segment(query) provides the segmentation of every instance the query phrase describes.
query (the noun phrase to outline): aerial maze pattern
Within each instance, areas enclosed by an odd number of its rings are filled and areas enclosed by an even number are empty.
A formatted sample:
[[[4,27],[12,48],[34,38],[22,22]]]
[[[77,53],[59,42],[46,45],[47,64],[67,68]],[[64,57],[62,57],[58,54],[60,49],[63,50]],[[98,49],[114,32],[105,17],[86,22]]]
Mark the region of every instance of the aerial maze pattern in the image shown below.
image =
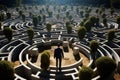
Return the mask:
[[[11,11],[16,13],[11,16],[16,18],[12,19],[11,19],[3,21],[3,24],[2,29],[8,25],[9,25],[9,27],[13,29],[14,33],[13,34],[13,38],[11,42],[7,44],[7,40],[3,34],[1,30],[0,35],[0,60],[7,60],[12,62],[19,61],[20,63],[20,65],[16,66],[15,69],[15,80],[40,80],[39,74],[41,73],[41,68],[32,63],[30,58],[29,57],[28,51],[32,49],[37,47],[37,45],[43,43],[47,43],[47,33],[45,25],[45,22],[37,26],[39,27],[33,27],[33,25],[31,17],[27,16],[25,22],[22,21],[21,18],[17,18],[18,14],[15,9],[12,9]],[[107,56],[114,59],[118,65],[120,59],[118,55],[114,49],[116,49],[120,48],[120,40],[119,42],[120,36],[120,31],[119,29],[115,29],[118,31],[116,33],[117,37],[115,38],[115,42],[111,45],[106,44],[106,35],[108,30],[117,28],[118,24],[111,20],[113,19],[107,15],[107,18],[110,18],[108,23],[108,27],[94,27],[91,32],[91,34],[87,34],[85,38],[81,41],[79,41],[77,34],[76,26],[79,25],[79,20],[80,22],[82,18],[78,17],[75,11],[74,12],[70,10],[69,10],[70,12],[73,16],[74,23],[73,26],[72,34],[67,34],[67,31],[65,25],[65,21],[62,20],[64,19],[56,19],[53,17],[47,17],[46,22],[48,21],[56,25],[56,28],[52,29],[50,33],[51,33],[50,40],[51,40],[50,44],[53,45],[60,41],[62,43],[65,38],[69,41],[74,38],[74,43],[73,41],[72,46],[76,46],[79,47],[80,52],[82,52],[89,60],[89,64],[86,66],[91,66],[93,60],[90,55],[89,41],[92,40],[96,40],[101,43],[97,51],[100,55],[98,56]],[[81,59],[75,63],[67,66],[63,66],[62,69],[63,74],[72,78],[72,80],[78,80],[78,72],[80,67],[81,69],[81,66],[83,59],[81,56]],[[28,38],[26,30],[30,27],[31,27],[34,29],[35,33],[33,40],[34,41],[32,45],[31,46],[28,42]],[[57,67],[51,66],[50,65],[50,70],[49,75],[50,73],[49,79],[51,80],[55,80],[56,68]],[[38,8],[38,10],[35,10],[35,9],[33,6],[31,10],[35,13],[38,14],[39,9],[41,9],[41,7]],[[64,15],[66,12],[67,11],[62,12],[61,10],[60,14],[64,16]],[[91,80],[95,80],[100,77],[98,76],[94,78]],[[110,24],[116,25],[114,27],[110,27]],[[29,8],[28,11],[26,9],[26,13],[25,16],[30,10]],[[93,11],[93,16],[94,14],[94,9]],[[95,67],[94,72],[96,69]],[[102,26],[102,21],[101,24]],[[42,7],[44,7],[43,5]],[[74,8],[76,8],[75,6]]]

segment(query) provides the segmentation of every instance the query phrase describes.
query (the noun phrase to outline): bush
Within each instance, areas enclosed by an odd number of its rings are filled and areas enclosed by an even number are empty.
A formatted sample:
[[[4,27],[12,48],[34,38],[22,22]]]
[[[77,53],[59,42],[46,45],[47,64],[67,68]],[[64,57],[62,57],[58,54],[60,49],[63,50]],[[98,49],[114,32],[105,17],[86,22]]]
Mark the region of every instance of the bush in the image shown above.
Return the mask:
[[[91,31],[91,29],[93,26],[92,22],[89,20],[88,20],[84,23],[85,29],[86,27],[87,32]]]
[[[101,77],[105,77],[109,76],[113,71],[114,73],[115,67],[116,69],[116,64],[114,60],[108,57],[102,57],[98,58],[95,62],[95,66],[96,64],[97,70],[98,72]]]
[[[28,28],[27,31],[27,35],[28,33],[29,40],[32,40],[34,36],[34,30],[32,28]]]
[[[84,38],[86,34],[86,28],[84,27],[80,27],[78,30],[78,36],[80,40]]]
[[[47,23],[46,26],[47,31],[50,32],[51,30],[51,26],[53,26],[49,23]]]
[[[93,70],[91,68],[87,67],[82,67],[79,71],[79,80],[91,80],[93,75]]]
[[[41,55],[41,67],[43,70],[47,70],[50,64],[50,57],[48,52],[43,52]]]
[[[38,17],[34,16],[33,17],[33,24],[36,28],[39,22]]]
[[[116,18],[116,22],[118,25],[119,28],[120,26],[120,16],[117,16]]]
[[[5,27],[3,31],[3,32],[5,36],[8,40],[9,41],[11,41],[13,34],[13,32],[11,28],[7,27]]]
[[[96,52],[98,47],[99,47],[99,43],[97,41],[93,40],[91,41],[90,42],[90,46],[91,52],[94,52],[92,53]]]
[[[8,61],[0,61],[0,79],[3,80],[13,80],[14,78],[14,68],[12,64]]]
[[[67,33],[70,34],[72,33],[72,27],[73,26],[70,25],[66,26],[67,30]]]
[[[114,41],[112,40],[116,37],[115,34],[115,29],[114,31],[113,29],[109,31],[107,37],[108,41]]]

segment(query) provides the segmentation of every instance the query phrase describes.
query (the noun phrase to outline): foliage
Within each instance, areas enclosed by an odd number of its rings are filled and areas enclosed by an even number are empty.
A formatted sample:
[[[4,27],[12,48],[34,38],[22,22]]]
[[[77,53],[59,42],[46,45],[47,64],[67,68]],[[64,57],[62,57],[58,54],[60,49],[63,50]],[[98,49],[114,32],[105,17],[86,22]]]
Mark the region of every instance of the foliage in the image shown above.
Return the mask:
[[[67,30],[67,33],[70,34],[72,33],[72,27],[73,26],[70,25],[66,26]]]
[[[12,39],[13,34],[13,30],[11,28],[7,27],[5,27],[3,31],[3,32],[5,36],[8,40],[9,41],[13,40]]]
[[[22,16],[23,12],[23,11],[20,10],[19,12],[19,16]]]
[[[120,28],[120,16],[117,16],[116,18],[116,22]]]
[[[25,18],[26,18],[25,14],[22,14],[22,18],[23,22],[25,22]]]
[[[85,27],[81,27],[79,28],[77,34],[78,32],[78,36],[80,40],[84,38],[86,34],[86,28]]]
[[[44,13],[42,17],[44,23],[45,20],[46,22],[46,15]]]
[[[50,64],[50,59],[49,52],[43,52],[41,55],[41,67],[43,70],[47,70]]]
[[[10,19],[11,17],[11,13],[7,13],[6,16],[7,14],[7,19]]]
[[[91,40],[90,43],[90,48],[92,53],[96,52],[99,46],[99,43],[97,41],[93,40]]]
[[[79,80],[91,80],[93,75],[93,70],[91,68],[83,66],[79,71]]]
[[[84,11],[80,11],[80,16],[83,17]]]
[[[51,26],[53,26],[49,23],[47,23],[46,26],[47,31],[50,32],[51,30]]]
[[[3,21],[5,17],[4,14],[0,14],[0,21]]]
[[[116,37],[115,34],[115,30],[113,29],[111,30],[109,30],[107,37],[108,42],[109,41],[114,41],[112,40]]]
[[[112,73],[115,69],[116,68],[116,64],[114,60],[110,58],[105,56],[106,57],[102,57],[98,58],[95,62],[95,66],[96,64],[97,70],[98,72],[101,77],[106,77]]]
[[[7,61],[0,61],[0,79],[3,80],[13,80],[14,76],[14,68],[11,62]]]
[[[29,40],[32,40],[34,36],[34,30],[32,28],[28,28],[27,31],[27,35],[28,33]]]
[[[104,17],[103,22],[104,26],[107,27],[108,26],[107,23],[107,19],[105,18]]]
[[[38,17],[34,16],[33,17],[33,24],[36,28],[39,22]]]
[[[92,22],[89,20],[87,20],[84,24],[85,29],[86,27],[87,32],[91,31],[91,29],[93,26]]]

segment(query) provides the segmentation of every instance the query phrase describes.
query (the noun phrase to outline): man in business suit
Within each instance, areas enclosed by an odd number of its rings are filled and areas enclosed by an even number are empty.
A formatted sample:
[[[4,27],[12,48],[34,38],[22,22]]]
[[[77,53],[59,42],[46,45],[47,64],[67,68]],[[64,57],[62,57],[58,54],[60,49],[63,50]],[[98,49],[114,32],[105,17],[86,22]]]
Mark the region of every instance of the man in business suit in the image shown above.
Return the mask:
[[[64,58],[63,50],[60,48],[60,44],[58,44],[58,49],[57,47],[54,51],[54,57],[56,60],[56,67],[60,69],[58,70],[61,71],[61,66],[62,58]],[[58,65],[58,61],[59,63],[59,68]]]

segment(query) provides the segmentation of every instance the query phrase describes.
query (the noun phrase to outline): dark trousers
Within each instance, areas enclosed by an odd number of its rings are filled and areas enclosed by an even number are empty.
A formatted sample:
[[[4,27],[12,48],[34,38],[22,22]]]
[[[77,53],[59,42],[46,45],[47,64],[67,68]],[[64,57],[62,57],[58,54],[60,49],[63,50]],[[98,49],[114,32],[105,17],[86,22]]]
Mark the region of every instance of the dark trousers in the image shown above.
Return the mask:
[[[62,58],[56,58],[56,67],[60,69],[58,70],[61,70],[61,66]],[[59,62],[59,67],[58,65]]]

